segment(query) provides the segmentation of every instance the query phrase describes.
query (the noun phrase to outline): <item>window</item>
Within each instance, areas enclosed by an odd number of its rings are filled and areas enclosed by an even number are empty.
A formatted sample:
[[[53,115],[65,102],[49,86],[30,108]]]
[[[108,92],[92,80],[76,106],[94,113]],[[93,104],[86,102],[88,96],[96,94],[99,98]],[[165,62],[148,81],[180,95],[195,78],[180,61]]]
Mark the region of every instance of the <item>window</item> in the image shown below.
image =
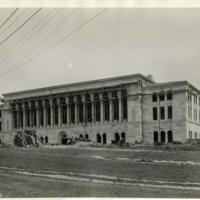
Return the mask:
[[[160,92],[159,95],[159,99],[160,101],[164,101],[165,99],[165,93],[164,92]]]
[[[95,114],[96,112],[96,121],[100,121],[100,102],[99,101],[95,103],[96,110]]]
[[[157,102],[157,93],[153,93],[152,98],[152,102]]]
[[[157,107],[153,107],[153,120],[157,120]]]
[[[85,134],[85,138],[88,139],[89,139],[89,135],[87,134]]]
[[[0,132],[2,130],[2,126],[0,121]]]
[[[0,109],[0,117],[2,117],[2,111]]]
[[[154,143],[157,143],[158,141],[158,132],[156,131],[154,131],[153,136]]]
[[[173,116],[172,112],[173,114],[172,110],[172,106],[168,106],[168,119],[172,119],[172,114]]]
[[[165,132],[163,131],[161,131],[161,143],[165,143],[166,139]]]
[[[160,119],[163,120],[165,119],[165,107],[160,107]]]
[[[173,135],[172,131],[168,131],[168,143],[174,142],[173,141]]]
[[[172,100],[172,91],[167,91],[167,100]]]

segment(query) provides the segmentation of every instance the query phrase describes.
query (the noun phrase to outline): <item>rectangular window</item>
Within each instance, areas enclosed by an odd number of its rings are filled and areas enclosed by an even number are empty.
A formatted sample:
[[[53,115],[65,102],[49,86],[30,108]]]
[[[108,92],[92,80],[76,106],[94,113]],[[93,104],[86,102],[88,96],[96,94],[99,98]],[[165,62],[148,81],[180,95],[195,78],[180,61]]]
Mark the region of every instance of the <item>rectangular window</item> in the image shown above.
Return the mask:
[[[167,94],[167,100],[172,100],[172,91],[168,91]]]
[[[153,107],[153,120],[157,120],[157,107]]]
[[[173,113],[172,108],[172,106],[168,106],[168,119],[172,119],[173,114],[171,113]]]
[[[165,107],[160,107],[160,119],[163,120],[165,119]]]
[[[159,95],[159,99],[160,101],[164,101],[165,99],[165,93],[163,92],[162,91]]]
[[[153,93],[152,98],[152,102],[157,102],[157,93]]]
[[[0,117],[2,117],[2,111],[0,109]]]

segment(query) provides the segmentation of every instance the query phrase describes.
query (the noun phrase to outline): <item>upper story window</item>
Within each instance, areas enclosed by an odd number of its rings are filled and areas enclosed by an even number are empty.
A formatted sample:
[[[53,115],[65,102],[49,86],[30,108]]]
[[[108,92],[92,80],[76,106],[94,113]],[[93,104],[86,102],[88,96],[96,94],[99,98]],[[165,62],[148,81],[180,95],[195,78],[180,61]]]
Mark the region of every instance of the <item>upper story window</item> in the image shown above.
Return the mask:
[[[153,93],[152,98],[152,102],[157,102],[157,93]]]
[[[2,111],[0,109],[0,117],[2,117]]]
[[[167,91],[167,100],[172,100],[172,91],[170,90],[171,91]]]
[[[159,99],[160,101],[164,101],[165,99],[165,93],[164,92],[160,92],[159,95]]]
[[[194,104],[197,105],[197,97],[198,96],[194,95]]]
[[[160,107],[160,119],[163,120],[165,119],[165,107]]]
[[[153,107],[153,120],[157,120],[158,119],[157,112],[157,107]]]

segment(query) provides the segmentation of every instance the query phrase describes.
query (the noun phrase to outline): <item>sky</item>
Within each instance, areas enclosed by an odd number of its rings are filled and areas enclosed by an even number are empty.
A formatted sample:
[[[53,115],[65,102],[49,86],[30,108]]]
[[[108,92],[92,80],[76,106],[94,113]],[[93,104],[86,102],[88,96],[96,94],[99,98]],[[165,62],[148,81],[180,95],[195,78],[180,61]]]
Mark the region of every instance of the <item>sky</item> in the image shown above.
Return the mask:
[[[7,40],[6,38],[25,22],[39,8],[20,8],[2,27],[1,25],[16,8],[0,8],[0,94],[43,87],[111,77],[140,73],[145,75],[152,74],[156,82],[166,82],[171,81],[186,80],[200,88],[200,15],[199,8],[110,8],[106,10],[103,8],[43,8],[23,26],[11,36]]]

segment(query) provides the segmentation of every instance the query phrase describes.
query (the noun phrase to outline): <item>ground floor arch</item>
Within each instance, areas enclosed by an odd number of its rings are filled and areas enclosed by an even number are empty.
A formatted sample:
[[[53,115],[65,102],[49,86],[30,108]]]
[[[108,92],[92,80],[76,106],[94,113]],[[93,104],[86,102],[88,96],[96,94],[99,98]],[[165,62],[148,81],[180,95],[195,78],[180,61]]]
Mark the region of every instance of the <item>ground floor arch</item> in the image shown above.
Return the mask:
[[[59,131],[58,138],[58,143],[60,144],[64,144],[62,145],[67,144],[67,135],[65,131],[61,131],[60,133]]]

